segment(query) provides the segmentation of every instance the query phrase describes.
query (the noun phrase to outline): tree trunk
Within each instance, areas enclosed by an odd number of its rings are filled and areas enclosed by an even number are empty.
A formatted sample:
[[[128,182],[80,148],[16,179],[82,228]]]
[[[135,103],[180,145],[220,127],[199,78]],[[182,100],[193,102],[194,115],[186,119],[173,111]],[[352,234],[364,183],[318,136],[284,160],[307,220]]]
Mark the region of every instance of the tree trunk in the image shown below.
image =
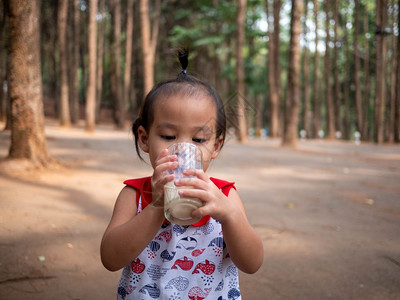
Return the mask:
[[[124,124],[125,114],[125,106],[123,102],[122,92],[121,69],[120,57],[121,53],[120,38],[121,40],[121,9],[120,0],[113,0],[113,24],[114,31],[112,53],[112,67],[111,65],[112,73],[112,79],[111,79],[113,99],[114,103],[114,116],[116,124],[118,128],[123,128]]]
[[[98,42],[97,68],[96,89],[96,115],[95,119],[97,124],[99,121],[102,95],[103,73],[104,40],[105,30],[105,17],[104,12],[105,0],[100,0],[99,5],[99,15],[102,17],[99,23]]]
[[[274,1],[273,12],[274,15],[272,19],[269,12],[269,7],[268,0],[266,0],[266,10],[268,26],[268,74],[269,88],[270,110],[270,118],[269,122],[270,136],[273,137],[277,137],[279,134],[279,123],[280,97],[278,87],[278,77],[280,77],[280,70],[275,69],[279,64],[279,21],[280,1]],[[278,64],[274,61],[278,58]],[[278,16],[278,20],[274,19]]]
[[[302,6],[303,0],[292,0],[290,34],[289,57],[288,91],[286,101],[286,118],[282,143],[283,146],[297,147],[297,129],[299,113],[300,99],[300,43],[299,39],[301,32],[301,26],[300,17],[303,10]]]
[[[386,37],[384,31],[387,25],[387,0],[377,0],[376,3],[377,12],[376,17],[376,29],[377,27],[376,36],[376,42],[377,46],[376,53],[376,85],[375,108],[375,137],[374,139],[376,143],[381,144],[384,142],[384,118],[385,96],[385,76],[386,54]]]
[[[244,95],[245,95],[244,80],[244,67],[243,50],[245,38],[245,26],[246,4],[246,0],[237,0],[237,19],[236,60],[236,74],[237,96],[237,111],[238,129],[238,133],[239,141],[243,143],[247,141],[246,116],[245,100]]]
[[[6,113],[7,97],[7,93],[5,93],[3,89],[3,85],[6,79],[6,59],[6,55],[2,56],[4,55],[1,52],[0,54],[0,103],[0,122],[2,122],[6,121],[7,114]],[[3,56],[4,57],[4,61],[3,58]],[[2,46],[1,44],[0,47]]]
[[[329,35],[330,27],[329,29],[330,21],[330,2],[326,0],[325,5],[325,11],[326,15],[325,24],[325,30],[326,34],[325,43],[324,69],[325,88],[326,106],[327,110],[326,114],[327,126],[327,135],[329,139],[334,139],[335,135],[334,114],[334,110],[332,98],[331,80],[331,76],[330,69],[331,71],[330,60],[330,33]]]
[[[71,123],[70,117],[69,102],[68,74],[67,51],[66,30],[68,10],[68,0],[59,0],[58,5],[58,17],[57,22],[59,50],[60,68],[60,79],[61,83],[60,98],[60,125],[64,127],[70,127]]]
[[[359,0],[355,0],[354,21],[354,26],[355,30],[354,35],[354,64],[355,72],[354,70],[355,93],[356,114],[357,128],[358,132],[362,133],[363,125],[363,118],[362,103],[361,92],[360,75],[361,77],[360,68],[360,62],[359,41],[358,43],[359,35],[359,13],[360,9]],[[362,139],[366,138],[362,136]]]
[[[96,21],[97,13],[97,0],[90,0],[89,15],[89,33],[88,31],[89,38],[88,42],[89,54],[89,77],[86,98],[86,124],[85,129],[89,132],[93,132],[95,127],[95,119],[96,97],[96,65],[97,61],[96,57],[97,53],[97,19]]]
[[[312,95],[313,111],[313,124],[312,137],[317,137],[318,132],[320,128],[321,102],[319,96],[318,85],[319,87],[319,80],[318,76],[319,64],[318,40],[318,32],[319,28],[318,23],[318,11],[319,9],[318,4],[318,0],[314,0],[314,5],[315,35],[315,46],[316,44],[314,59],[314,67]]]
[[[71,120],[73,124],[77,124],[79,120],[80,116],[79,101],[79,82],[78,78],[79,56],[80,32],[79,25],[80,15],[79,0],[73,0],[73,36],[72,53],[71,57],[70,83],[69,93],[71,113]]]
[[[370,131],[371,133],[371,125],[369,121],[369,111],[372,104],[372,100],[370,94],[371,85],[370,80],[370,62],[369,57],[370,59],[369,48],[369,41],[365,36],[364,43],[364,64],[363,66],[364,80],[363,107],[363,131],[361,136],[363,136],[365,140],[370,140],[371,136]],[[369,32],[368,25],[368,14],[363,13],[363,21],[364,33]],[[366,5],[364,5],[364,9],[366,12]]]
[[[154,66],[155,52],[157,43],[159,28],[159,17],[161,6],[160,0],[156,0],[155,9],[154,8],[155,14],[153,18],[152,17],[152,22],[150,22],[151,18],[149,12],[149,7],[148,0],[140,0],[140,16],[141,22],[142,44],[143,61],[144,77],[144,96],[150,91],[154,84]],[[151,27],[150,23],[154,24],[151,31]]]
[[[343,90],[344,90],[343,94],[344,106],[344,115],[343,126],[344,124],[343,131],[344,139],[349,140],[350,138],[350,120],[349,97],[350,83],[351,77],[349,68],[350,64],[351,58],[349,43],[348,31],[346,29],[344,32],[345,61],[344,78]],[[347,14],[346,12],[345,21],[345,25],[348,21]]]
[[[396,60],[396,52],[397,54],[395,35],[393,34],[390,36],[391,40],[391,48],[392,56],[391,54],[390,83],[390,98],[389,107],[388,130],[388,141],[392,144],[394,140],[395,122],[395,112],[396,108],[395,104],[396,102],[395,97],[396,97],[395,93],[396,87],[396,67],[398,63]],[[391,23],[390,25],[394,33],[396,29],[395,22],[396,22],[395,17],[395,9],[394,11],[395,4],[393,0],[391,2],[392,11],[391,9]]]
[[[271,97],[271,124],[274,124],[274,126],[271,130],[271,137],[279,137],[281,130],[280,131],[281,117],[280,111],[281,93],[281,87],[280,48],[280,20],[281,0],[274,0],[273,5],[273,13],[274,29],[272,39],[274,45],[273,58],[273,69],[274,83],[275,83],[273,99]]]
[[[132,57],[132,52],[133,30],[133,20],[134,16],[133,12],[134,0],[127,0],[127,12],[126,35],[126,43],[125,60],[124,81],[123,96],[124,100],[124,104],[127,105],[130,101],[130,97],[129,93],[130,89],[130,84],[134,84],[130,77],[131,73]]]
[[[7,114],[6,112],[7,94],[2,87],[6,80],[7,76],[6,72],[7,66],[7,53],[4,41],[5,41],[4,36],[8,33],[8,29],[6,25],[6,15],[5,9],[0,9],[0,122],[6,121]],[[3,2],[2,5],[6,5]]]
[[[400,62],[400,35],[398,35],[397,38],[397,61],[396,82],[396,88],[395,95],[396,93],[395,102],[395,107],[394,124],[395,128],[394,129],[394,142],[400,143]],[[397,24],[400,24],[400,12],[398,12],[398,20]],[[400,0],[398,2],[398,7],[400,7]]]
[[[11,143],[9,151],[9,158],[16,159],[27,159],[37,166],[46,166],[51,160],[47,148],[47,144],[44,131],[44,118],[42,94],[42,82],[40,58],[40,32],[39,19],[40,21],[39,1],[8,0],[9,12],[9,37],[10,41],[8,70],[9,78],[9,94],[11,101]]]
[[[335,130],[341,133],[342,129],[341,120],[341,106],[340,85],[339,78],[338,55],[338,33],[339,17],[338,4],[338,0],[334,0],[334,23],[335,21],[334,30],[334,57],[333,61],[334,77],[334,103],[335,107],[334,111],[335,121]]]
[[[272,40],[273,32],[273,26],[272,17],[270,14],[269,4],[269,0],[265,0],[265,5],[266,17],[268,25],[268,29],[266,33],[267,37],[267,51],[268,49],[267,58],[267,64],[266,64],[268,80],[268,90],[266,94],[267,102],[269,99],[270,105],[270,109],[266,111],[266,117],[269,127],[270,132],[272,132],[272,128],[276,128],[278,126],[277,121],[273,125],[272,115],[271,110],[272,112],[273,102],[274,102],[273,97],[274,93],[275,85],[273,74],[273,59],[274,45]]]
[[[305,45],[303,55],[303,78],[304,82],[303,89],[304,95],[303,93],[304,98],[303,115],[303,128],[306,132],[306,135],[309,136],[310,132],[310,126],[309,122],[310,114],[310,109],[309,86],[309,48],[307,36],[308,30],[307,24],[306,22],[308,14],[308,0],[305,0],[305,7],[304,5],[305,13],[305,20],[303,24],[304,32],[304,41]]]

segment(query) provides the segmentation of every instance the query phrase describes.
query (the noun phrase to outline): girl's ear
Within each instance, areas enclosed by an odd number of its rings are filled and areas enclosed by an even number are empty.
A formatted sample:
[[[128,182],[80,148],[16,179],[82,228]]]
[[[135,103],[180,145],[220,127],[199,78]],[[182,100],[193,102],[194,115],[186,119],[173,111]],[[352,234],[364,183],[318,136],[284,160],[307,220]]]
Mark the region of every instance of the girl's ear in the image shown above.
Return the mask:
[[[214,146],[214,150],[212,154],[211,159],[215,159],[219,155],[223,142],[223,137],[221,136],[217,138],[216,138]]]
[[[138,131],[138,139],[139,147],[146,153],[150,152],[149,151],[148,140],[148,134],[143,126],[139,126]]]

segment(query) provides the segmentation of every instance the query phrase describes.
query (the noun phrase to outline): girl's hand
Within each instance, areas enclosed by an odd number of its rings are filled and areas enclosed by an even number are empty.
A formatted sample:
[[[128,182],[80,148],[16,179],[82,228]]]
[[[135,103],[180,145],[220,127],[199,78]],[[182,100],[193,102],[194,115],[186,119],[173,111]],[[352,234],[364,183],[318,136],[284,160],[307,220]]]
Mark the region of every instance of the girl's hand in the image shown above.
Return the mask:
[[[178,166],[177,159],[177,155],[169,155],[168,149],[164,149],[159,155],[156,160],[154,170],[151,181],[152,189],[152,200],[151,205],[158,207],[164,207],[164,185],[166,184],[174,179],[174,175],[167,172],[168,170],[176,168]]]
[[[227,201],[227,198],[209,178],[204,172],[203,170],[197,170],[193,169],[189,170],[185,170],[184,175],[197,177],[185,178],[175,181],[175,186],[189,186],[194,188],[192,189],[187,189],[179,190],[179,195],[190,198],[197,198],[201,200],[204,205],[196,210],[192,213],[193,217],[197,217],[209,215],[213,218],[223,223],[227,222],[237,214],[235,213],[240,213],[242,205],[233,201]]]
[[[203,201],[204,205],[196,210],[191,214],[198,217],[208,215],[221,222],[223,231],[224,239],[231,258],[237,267],[243,272],[251,274],[256,272],[261,266],[263,261],[264,253],[262,241],[254,229],[248,221],[243,204],[237,192],[232,188],[227,198],[202,170],[187,170],[183,174],[195,176],[194,178],[186,178],[175,181],[176,186],[189,186],[194,188],[181,190],[180,189],[179,194],[186,197],[197,198]]]

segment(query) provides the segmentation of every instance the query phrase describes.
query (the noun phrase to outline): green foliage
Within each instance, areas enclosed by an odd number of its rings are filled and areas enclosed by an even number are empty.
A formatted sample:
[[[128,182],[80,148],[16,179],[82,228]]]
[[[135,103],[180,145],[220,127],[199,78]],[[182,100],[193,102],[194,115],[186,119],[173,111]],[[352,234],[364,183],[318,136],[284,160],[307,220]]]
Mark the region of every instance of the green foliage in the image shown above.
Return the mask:
[[[191,51],[190,69],[202,78],[206,77],[214,85],[219,81],[220,94],[231,95],[235,89],[236,41],[236,1],[218,0],[185,1],[163,1],[162,6],[160,35],[158,41],[157,55],[155,68],[157,80],[168,77],[175,62],[174,58],[163,58],[171,53],[170,49],[189,45]],[[246,92],[250,98],[260,95],[265,99],[264,107],[268,107],[268,70],[267,66],[268,44],[265,6],[268,2],[272,15],[272,0],[247,0],[247,7],[245,27],[245,36],[246,40],[244,52]],[[338,27],[338,54],[337,63],[341,89],[340,98],[344,93],[344,88],[348,83],[351,125],[355,123],[354,94],[354,61],[355,57],[354,40],[355,29],[354,22],[354,1],[338,1],[339,22]],[[58,60],[56,22],[57,2],[41,1],[41,25],[42,67],[44,91],[52,97],[57,96]],[[374,95],[376,45],[375,42],[376,0],[360,0],[359,60],[361,60],[362,80],[366,78],[365,70],[369,71],[370,83],[369,97],[373,99]],[[302,20],[307,22],[307,44],[302,36],[301,47],[309,47],[309,85],[311,94],[314,66],[313,56],[320,56],[319,71],[320,88],[322,91],[322,78],[325,30],[325,18],[324,5],[329,2],[319,0],[318,33],[319,47],[315,53],[315,23],[313,11],[313,1],[309,0],[307,14]],[[279,59],[281,71],[282,93],[281,101],[284,101],[287,77],[290,34],[290,21],[291,1],[282,1],[280,17],[280,55]],[[110,49],[113,37],[113,22],[110,10],[107,0],[102,20],[105,25],[105,41],[103,87],[103,102],[112,105],[111,90]],[[80,81],[80,94],[83,100],[87,74],[87,36],[88,8],[87,1],[81,0],[81,31],[80,44],[82,57],[80,63],[79,75]],[[140,3],[135,3],[135,38],[133,75],[140,77],[134,80],[137,95],[141,95],[142,56],[140,46]],[[124,24],[126,16],[123,8],[122,17],[121,47],[126,37]],[[374,107],[368,109],[368,122],[373,123]],[[393,54],[391,41],[388,37],[388,60]],[[332,20],[330,32],[332,42],[330,46],[333,50],[333,22]],[[124,47],[122,48],[121,54],[122,70],[124,69]],[[390,10],[398,14],[399,9],[397,2]],[[398,24],[393,27],[396,39],[398,31]],[[367,58],[370,64],[365,68],[364,64]],[[364,29],[364,17],[368,28]],[[322,108],[324,119],[325,107]],[[389,20],[393,20],[393,16],[389,16]],[[367,88],[363,85],[363,93]]]

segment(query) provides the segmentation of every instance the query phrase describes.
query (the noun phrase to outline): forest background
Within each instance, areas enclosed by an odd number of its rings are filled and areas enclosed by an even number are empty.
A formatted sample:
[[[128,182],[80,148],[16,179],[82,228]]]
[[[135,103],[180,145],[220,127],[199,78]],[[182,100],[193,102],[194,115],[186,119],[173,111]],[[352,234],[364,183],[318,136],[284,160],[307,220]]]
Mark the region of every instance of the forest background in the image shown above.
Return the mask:
[[[191,56],[188,72],[215,85],[222,97],[229,117],[229,126],[239,141],[231,140],[213,165],[213,176],[236,182],[251,223],[263,241],[266,260],[256,276],[240,273],[241,293],[247,299],[322,299],[399,299],[400,223],[399,86],[400,75],[399,1],[319,1],[315,0],[265,1],[167,1],[0,0],[0,131],[0,299],[107,299],[114,297],[120,273],[110,273],[102,266],[99,255],[99,242],[112,212],[114,200],[125,179],[149,175],[150,165],[140,161],[134,153],[128,127],[137,114],[146,91],[156,82],[175,77],[181,71],[174,53],[178,47],[190,46]],[[268,134],[269,138],[245,138]],[[299,135],[307,140],[298,142]]]
[[[16,103],[20,101],[44,103],[44,112],[58,116],[61,126],[71,127],[84,118],[87,131],[93,131],[101,115],[111,111],[112,120],[119,129],[125,127],[127,122],[135,119],[144,96],[156,82],[174,77],[180,72],[174,53],[178,47],[189,47],[191,51],[189,72],[212,83],[220,93],[229,116],[229,127],[234,128],[240,141],[245,142],[248,135],[267,135],[282,138],[283,143],[295,147],[299,135],[309,138],[350,139],[372,140],[379,144],[386,142],[400,142],[400,100],[399,1],[389,0],[320,1],[316,0],[294,1],[247,0],[229,1],[198,1],[92,0],[28,1],[1,1],[0,15],[1,22],[0,43],[0,76],[3,87],[0,91],[0,119],[6,122],[6,129],[12,129],[10,157],[23,157],[40,161],[42,165],[47,160],[46,147],[40,128],[29,132],[18,130],[25,127],[36,128],[26,122],[40,123],[41,118],[28,118]],[[33,77],[41,79],[35,81],[23,77],[39,66],[40,70]],[[41,105],[30,105],[35,108],[31,115],[43,114]],[[39,150],[28,149],[28,140],[35,140]],[[40,92],[28,97],[27,89]],[[31,29],[30,38],[22,36]],[[29,59],[29,63],[21,63],[21,59]]]

